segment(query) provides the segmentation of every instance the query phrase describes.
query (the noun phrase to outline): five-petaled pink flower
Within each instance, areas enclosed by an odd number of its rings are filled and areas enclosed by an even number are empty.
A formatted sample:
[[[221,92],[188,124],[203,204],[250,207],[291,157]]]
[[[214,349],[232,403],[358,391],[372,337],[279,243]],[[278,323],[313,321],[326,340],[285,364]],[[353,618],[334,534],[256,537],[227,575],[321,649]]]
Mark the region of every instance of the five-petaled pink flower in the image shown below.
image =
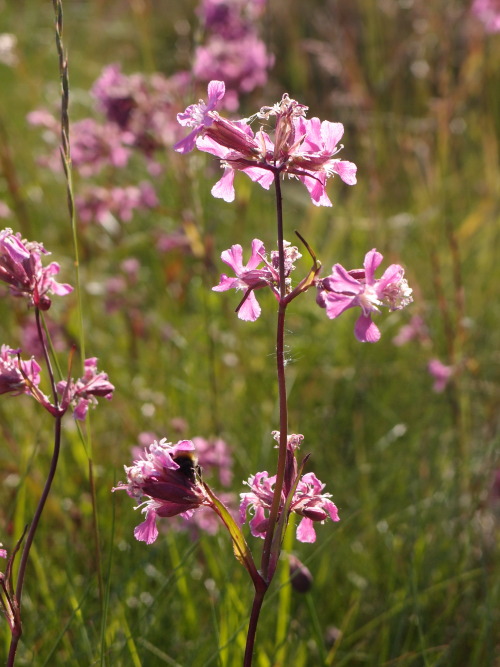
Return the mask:
[[[212,502],[199,481],[196,467],[195,446],[191,440],[182,440],[173,445],[164,438],[159,441],[155,441],[144,450],[143,457],[134,461],[133,465],[125,468],[128,483],[121,483],[112,490],[126,490],[130,496],[139,500],[146,499],[138,505],[146,519],[134,529],[134,534],[137,540],[151,544],[156,540],[158,533],[156,522],[157,517],[172,517],[178,515],[184,518],[190,518],[196,508],[203,506],[212,507]]]
[[[412,302],[412,291],[404,277],[404,269],[399,265],[393,264],[388,267],[380,279],[376,279],[374,274],[384,257],[374,249],[365,254],[364,269],[347,271],[341,264],[334,264],[331,275],[317,282],[318,290],[317,301],[320,306],[326,309],[327,317],[334,319],[351,307],[360,307],[362,312],[356,323],[354,332],[357,339],[362,342],[377,342],[380,338],[380,331],[371,318],[373,313],[380,313],[380,306],[386,306],[392,311],[401,309]]]
[[[218,285],[211,289],[222,292],[233,288],[237,290],[245,290],[244,296],[236,310],[239,318],[245,321],[255,321],[260,315],[261,309],[253,290],[269,286],[279,301],[280,296],[278,257],[278,251],[272,251],[270,261],[268,261],[264,244],[258,239],[253,239],[252,244],[252,254],[247,264],[243,265],[243,254],[242,247],[238,244],[233,245],[230,249],[224,251],[221,255],[222,260],[231,267],[236,275],[235,279],[222,274]],[[294,268],[294,261],[301,257],[297,248],[284,240],[283,245],[285,265],[285,278],[287,290],[290,284],[290,274]],[[262,268],[258,268],[261,263],[265,263]]]
[[[313,543],[316,538],[314,522],[324,522],[328,517],[334,522],[339,521],[338,511],[334,503],[330,499],[332,495],[322,492],[325,486],[312,472],[304,475],[299,479],[291,502],[289,511],[294,512],[302,517],[296,532],[297,539],[302,542]],[[251,510],[254,514],[249,523],[252,534],[256,537],[265,538],[269,523],[268,512],[272,504],[273,499],[276,476],[269,476],[266,470],[251,476],[247,483],[250,488],[249,492],[241,493],[240,516],[241,523],[245,523],[247,510]],[[287,458],[284,485],[282,489],[280,511],[284,508],[286,499],[293,486],[297,481],[297,468],[294,452],[299,446],[303,436],[293,434],[287,437]],[[279,439],[279,432],[273,432],[275,439]]]
[[[272,115],[276,117],[274,140],[260,128],[255,134],[246,120],[228,121],[212,108],[207,111],[205,104],[194,113],[186,111],[190,125],[194,125],[196,129],[175,148],[185,153],[194,147],[219,157],[224,170],[223,176],[212,189],[212,195],[230,202],[234,200],[234,171],[241,171],[268,190],[277,174],[299,179],[306,187],[313,203],[318,206],[331,206],[331,202],[326,193],[326,180],[337,173],[345,183],[352,185],[356,183],[356,164],[335,157],[342,147],[339,143],[344,131],[343,125],[313,118],[308,120],[304,118],[307,107],[291,99],[285,94],[280,102],[270,107],[264,107],[254,116],[268,121]],[[178,120],[187,125],[187,120],[183,117]]]
[[[194,128],[187,136],[175,144],[174,148],[177,152],[184,153],[190,152],[194,148],[196,139],[204,129],[210,126],[213,121],[213,112],[224,95],[225,91],[225,84],[221,81],[213,80],[208,85],[208,102],[206,103],[201,99],[198,104],[193,104],[187,107],[185,111],[177,115],[177,119],[180,125]]]
[[[13,349],[6,345],[2,345],[0,349],[0,394],[9,393],[14,395],[18,395],[22,393],[31,394],[33,388],[39,385],[40,381],[40,366],[33,358],[28,361],[21,360],[19,364],[18,355],[21,351]]]
[[[70,380],[69,385],[67,381],[60,381],[57,385],[57,390],[62,397],[62,403],[61,408],[65,409],[71,402],[74,406],[73,415],[75,419],[84,420],[90,404],[97,404],[97,397],[103,397],[110,401],[113,395],[114,387],[109,381],[107,373],[101,372],[97,372],[97,358],[87,358],[84,363],[84,376],[76,381]]]
[[[47,294],[66,295],[74,289],[68,284],[61,284],[55,281],[52,276],[56,275],[60,269],[59,265],[54,262],[45,267],[41,266],[41,254],[49,254],[41,243],[22,241],[20,234],[14,234],[10,228],[0,231],[0,280],[8,284],[12,293],[16,296],[27,296],[31,304],[42,310],[48,310],[52,302]]]

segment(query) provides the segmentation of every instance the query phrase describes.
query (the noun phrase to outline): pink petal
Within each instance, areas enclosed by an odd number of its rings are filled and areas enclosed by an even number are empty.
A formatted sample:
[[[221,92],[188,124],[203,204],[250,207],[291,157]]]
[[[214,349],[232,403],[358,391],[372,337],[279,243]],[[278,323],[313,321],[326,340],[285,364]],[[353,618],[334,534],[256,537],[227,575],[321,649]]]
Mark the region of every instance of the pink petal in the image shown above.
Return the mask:
[[[357,295],[363,292],[363,285],[349,273],[346,270],[342,265],[337,263],[332,268],[332,274],[325,279],[324,283],[328,290],[355,295]]]
[[[240,275],[243,271],[243,262],[242,264],[243,253],[242,248],[240,244],[234,244],[230,249],[226,250],[221,253],[221,259],[228,265],[233,269],[236,275]]]
[[[239,285],[239,278],[231,278],[224,274],[221,274],[219,285],[212,287],[212,291],[222,292],[233,288],[237,288]]]
[[[364,263],[366,283],[369,285],[374,285],[374,274],[376,270],[382,261],[384,257],[374,249],[373,249],[365,255]]]
[[[324,296],[326,311],[327,316],[331,319],[335,319],[346,310],[356,305],[355,300],[357,298],[352,296],[326,292]]]
[[[325,152],[331,154],[335,151],[336,147],[343,135],[344,131],[344,127],[342,123],[335,123],[328,121],[323,121],[321,124],[321,137]]]
[[[238,318],[244,321],[254,321],[260,316],[261,312],[261,308],[257,300],[253,291],[252,290],[241,306],[238,311]]]
[[[378,342],[381,336],[379,329],[373,322],[370,316],[360,315],[355,325],[354,333],[357,339],[361,342],[368,342],[373,343]]]
[[[353,185],[357,183],[356,172],[357,174],[357,167],[354,163],[347,161],[343,161],[339,160],[334,162],[336,163],[332,166],[334,172],[338,174],[340,177],[346,184]]]
[[[272,172],[268,170],[257,167],[247,167],[249,168],[240,169],[250,177],[252,181],[259,183],[264,189],[268,190],[274,181],[274,176]]]
[[[216,198],[220,198],[229,203],[235,200],[235,192],[233,184],[234,180],[234,171],[231,167],[226,167],[222,178],[215,184],[211,190],[211,194]]]
[[[316,540],[316,534],[314,528],[313,521],[307,517],[303,517],[297,528],[296,535],[298,540],[304,543],[314,543]]]
[[[246,271],[255,269],[262,261],[262,256],[265,252],[265,247],[263,242],[258,239],[254,239],[252,242],[252,253],[250,259],[245,267]]]
[[[150,509],[147,512],[146,519],[143,523],[139,524],[134,530],[134,535],[137,540],[146,542],[148,544],[152,544],[156,540],[158,535],[158,531],[156,525],[156,514],[154,510]]]

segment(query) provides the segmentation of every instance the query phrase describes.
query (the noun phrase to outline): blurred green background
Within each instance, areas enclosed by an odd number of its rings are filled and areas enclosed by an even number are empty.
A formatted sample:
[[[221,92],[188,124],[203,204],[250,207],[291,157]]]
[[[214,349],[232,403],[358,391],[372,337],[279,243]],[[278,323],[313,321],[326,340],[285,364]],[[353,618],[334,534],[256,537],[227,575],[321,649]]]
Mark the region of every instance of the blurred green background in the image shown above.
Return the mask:
[[[500,664],[499,555],[500,489],[493,482],[499,468],[499,242],[500,34],[487,34],[466,2],[410,0],[270,0],[262,22],[262,36],[276,60],[267,86],[242,99],[239,118],[279,100],[283,92],[309,106],[309,115],[345,124],[342,157],[358,164],[358,184],[351,189],[336,178],[327,187],[333,208],[314,208],[301,184],[283,184],[286,240],[298,229],[322,260],[325,276],[336,261],[349,268],[361,266],[365,252],[375,246],[384,256],[384,265],[402,263],[415,296],[410,308],[377,319],[383,338],[375,345],[357,343],[352,332],[356,315],[351,310],[332,323],[315,304],[312,291],[292,303],[288,317],[290,432],[304,434],[303,453],[339,508],[341,522],[318,527],[315,545],[298,544],[289,530],[286,547],[307,565],[315,580],[305,596],[292,590],[285,558],[262,611],[254,665],[494,666]],[[59,471],[36,539],[26,581],[19,665],[241,665],[252,594],[250,580],[235,560],[226,534],[193,536],[167,527],[151,547],[132,538],[139,517],[129,497],[109,491],[123,476],[142,431],[175,441],[180,437],[223,437],[234,455],[233,493],[242,491],[241,481],[258,470],[273,470],[277,453],[269,433],[278,427],[274,355],[275,302],[271,294],[258,295],[264,312],[256,323],[239,322],[233,311],[239,296],[211,292],[224,268],[219,253],[237,242],[248,252],[253,237],[275,247],[274,196],[237,174],[235,203],[228,204],[209,195],[220,169],[208,155],[180,156],[168,151],[158,157],[165,171],[153,181],[160,200],[158,207],[110,230],[97,224],[81,225],[79,235],[86,354],[97,357],[117,389],[111,403],[102,402],[90,417],[91,449],[67,416]],[[0,65],[1,198],[14,212],[2,223],[45,245],[62,267],[60,281],[74,282],[72,239],[63,174],[40,166],[36,159],[47,151],[42,130],[27,125],[26,114],[41,107],[57,110],[60,91],[51,2],[0,1],[0,31],[16,36],[15,62]],[[106,64],[121,63],[122,71],[171,74],[190,67],[194,45],[200,40],[194,2],[138,0],[65,0],[64,43],[69,56],[71,121],[97,116],[88,91]],[[51,419],[27,398],[2,396],[0,403],[0,539],[10,550],[31,517],[46,476],[51,454]],[[58,358],[65,373],[69,345],[79,337],[76,299],[70,296],[55,302],[49,318],[61,325]],[[0,305],[1,342],[19,348],[29,312],[4,292]],[[139,274],[114,310],[107,307],[107,282],[130,256],[140,260]],[[454,376],[443,393],[436,393],[426,365],[433,357],[454,368]],[[392,339],[416,314],[425,320],[428,336],[398,347]],[[190,238],[189,250],[157,251],[156,239],[181,228]],[[100,551],[96,546],[89,477],[89,457],[94,469]],[[148,176],[142,161],[129,164],[127,182],[136,183]],[[0,656],[10,643],[7,624],[0,624]],[[104,611],[99,595],[99,571],[108,597]],[[305,255],[295,273],[305,275],[311,263]],[[186,105],[204,93],[186,90]],[[75,195],[86,183],[75,174]],[[262,543],[249,537],[257,555]]]

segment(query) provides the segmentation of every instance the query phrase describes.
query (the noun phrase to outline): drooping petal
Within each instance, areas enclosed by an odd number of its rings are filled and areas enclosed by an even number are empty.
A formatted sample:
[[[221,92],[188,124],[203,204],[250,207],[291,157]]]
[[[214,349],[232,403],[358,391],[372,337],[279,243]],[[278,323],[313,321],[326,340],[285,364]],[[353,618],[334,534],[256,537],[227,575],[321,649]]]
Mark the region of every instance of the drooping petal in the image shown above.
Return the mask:
[[[158,538],[158,530],[156,526],[156,513],[153,508],[148,508],[146,514],[146,519],[134,529],[134,535],[137,540],[146,542],[148,545],[153,543]]]
[[[312,520],[306,517],[303,517],[297,528],[296,532],[296,536],[298,540],[304,543],[314,543],[316,540],[316,534],[314,528],[314,524]]]
[[[251,291],[246,298],[240,307],[238,311],[238,318],[244,321],[256,321],[261,313],[261,308],[257,300],[253,291]]]
[[[216,198],[220,198],[229,203],[235,200],[234,179],[234,171],[231,167],[226,167],[222,178],[215,184],[211,190],[211,194]]]
[[[380,341],[381,334],[379,329],[373,322],[370,316],[361,314],[356,323],[354,332],[357,339],[361,342],[367,342],[374,343]]]
[[[324,206],[331,207],[332,203],[326,193],[326,175],[318,172],[311,175],[305,175],[299,174],[298,177],[300,181],[304,184],[310,195],[312,203],[316,206]]]

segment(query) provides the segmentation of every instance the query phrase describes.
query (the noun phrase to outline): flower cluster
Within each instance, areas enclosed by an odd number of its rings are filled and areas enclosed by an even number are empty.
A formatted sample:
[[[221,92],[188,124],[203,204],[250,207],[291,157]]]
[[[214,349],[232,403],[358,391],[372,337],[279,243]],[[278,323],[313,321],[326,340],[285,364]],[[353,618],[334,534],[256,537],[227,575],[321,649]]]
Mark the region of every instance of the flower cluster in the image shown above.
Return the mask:
[[[193,515],[194,510],[202,506],[212,507],[212,502],[200,482],[194,442],[187,440],[182,440],[173,445],[165,439],[151,443],[144,451],[142,458],[135,460],[132,466],[125,468],[128,483],[121,483],[112,490],[126,490],[130,496],[139,500],[146,499],[138,505],[146,519],[134,529],[136,539],[150,544],[156,540],[158,533],[156,522],[157,517],[171,517],[179,515],[186,519]]]
[[[60,284],[52,277],[60,271],[59,263],[53,262],[43,268],[41,259],[42,255],[49,254],[40,243],[22,240],[20,234],[14,234],[10,228],[0,231],[0,280],[8,284],[13,295],[20,297],[27,297],[30,304],[44,311],[49,309],[51,305],[51,300],[47,294],[66,295],[74,289],[69,284]]]
[[[70,380],[69,383],[65,380],[61,381],[57,384],[57,391],[62,397],[62,404],[61,408],[64,409],[71,403],[74,407],[73,415],[75,419],[84,420],[90,404],[97,405],[97,397],[103,397],[110,401],[113,395],[114,387],[109,381],[106,373],[97,371],[97,358],[93,357],[85,360],[84,365],[84,376],[76,381]]]
[[[252,242],[252,253],[248,262],[244,267],[242,256],[242,247],[237,243],[221,254],[222,260],[234,270],[235,278],[229,277],[225,274],[221,275],[219,284],[211,289],[220,292],[230,289],[245,290],[244,296],[236,310],[240,319],[247,321],[255,321],[261,313],[261,309],[254,292],[257,288],[270,287],[278,300],[280,296],[280,284],[278,264],[278,251],[272,251],[270,261],[266,258],[266,252],[263,242],[256,238]],[[285,260],[285,274],[286,288],[290,287],[290,273],[295,268],[294,261],[302,256],[297,249],[285,241],[283,245]],[[263,268],[259,268],[260,264],[264,264]]]
[[[284,483],[281,495],[280,512],[284,509],[285,503],[290,492],[296,486],[290,505],[289,511],[297,514],[302,517],[296,532],[297,539],[302,542],[313,543],[316,538],[314,526],[315,522],[323,523],[328,517],[333,521],[339,521],[338,511],[334,503],[330,500],[331,495],[327,493],[322,493],[325,485],[312,473],[307,473],[297,480],[297,467],[295,453],[303,439],[302,435],[291,434],[287,439],[287,458]],[[251,488],[249,492],[241,493],[240,517],[241,523],[245,522],[248,509],[254,514],[249,523],[252,534],[256,537],[264,538],[268,529],[269,521],[267,513],[272,504],[276,479],[276,475],[270,476],[266,470],[251,476],[246,484]],[[279,432],[273,432],[274,439],[279,440]]]
[[[269,54],[263,41],[259,38],[257,30],[257,20],[264,8],[266,0],[202,0],[198,11],[206,36],[206,42],[197,47],[194,54],[193,75],[197,81],[208,82],[214,79],[225,80],[227,91],[223,104],[226,109],[233,111],[239,107],[239,94],[250,92],[259,86],[264,86],[267,81],[267,73],[274,63],[274,57]]]
[[[0,349],[0,394],[9,393],[13,395],[18,395],[23,393],[30,394],[32,387],[38,386],[40,382],[40,366],[33,358],[28,361],[19,360],[20,350],[13,349],[6,345],[2,345]]]
[[[95,82],[91,92],[97,110],[104,115],[103,119],[86,118],[72,125],[71,138],[71,152],[73,165],[84,178],[99,177],[106,173],[114,173],[113,186],[89,184],[75,200],[80,217],[84,222],[95,221],[103,225],[112,217],[124,222],[129,221],[136,210],[150,210],[159,204],[153,185],[147,179],[138,185],[116,185],[116,175],[128,165],[132,155],[139,154],[144,160],[149,173],[156,176],[161,172],[161,167],[155,160],[155,155],[173,144],[180,137],[180,128],[175,119],[176,113],[182,108],[181,101],[187,83],[190,79],[189,73],[180,73],[168,78],[160,74],[149,75],[138,74],[124,75],[119,65],[111,64],[104,68],[100,76]],[[29,123],[46,129],[45,136],[49,142],[57,146],[59,139],[59,124],[53,114],[44,109],[31,112],[28,116]],[[55,149],[49,156],[39,161],[53,170],[60,168],[59,152]]]
[[[286,175],[296,178],[304,184],[315,206],[332,206],[326,191],[326,180],[336,174],[348,185],[356,184],[356,164],[335,157],[342,147],[339,143],[344,131],[343,124],[304,118],[307,108],[284,94],[280,102],[271,107],[262,108],[254,117],[269,121],[270,117],[275,117],[274,143],[268,133],[261,129],[254,133],[247,119],[232,121],[223,118],[216,110],[225,93],[225,82],[213,80],[208,87],[208,101],[190,105],[178,118],[179,124],[193,128],[189,135],[175,145],[175,150],[182,153],[192,150],[194,146],[219,158],[224,169],[223,176],[212,189],[212,195],[228,202],[235,200],[234,181],[235,171],[241,171],[267,190],[274,181],[274,174]]]
[[[380,279],[375,278],[375,272],[384,257],[373,248],[365,256],[363,269],[352,270],[348,271],[340,264],[335,264],[332,269],[332,274],[318,282],[317,303],[326,310],[326,314],[330,319],[334,319],[348,309],[354,307],[361,307],[361,314],[356,322],[354,332],[357,339],[362,342],[377,342],[380,338],[380,331],[372,320],[372,313],[380,313],[380,307],[385,306],[392,311],[401,309],[412,302],[412,291],[404,277],[404,269],[399,265],[393,264],[388,267]]]

